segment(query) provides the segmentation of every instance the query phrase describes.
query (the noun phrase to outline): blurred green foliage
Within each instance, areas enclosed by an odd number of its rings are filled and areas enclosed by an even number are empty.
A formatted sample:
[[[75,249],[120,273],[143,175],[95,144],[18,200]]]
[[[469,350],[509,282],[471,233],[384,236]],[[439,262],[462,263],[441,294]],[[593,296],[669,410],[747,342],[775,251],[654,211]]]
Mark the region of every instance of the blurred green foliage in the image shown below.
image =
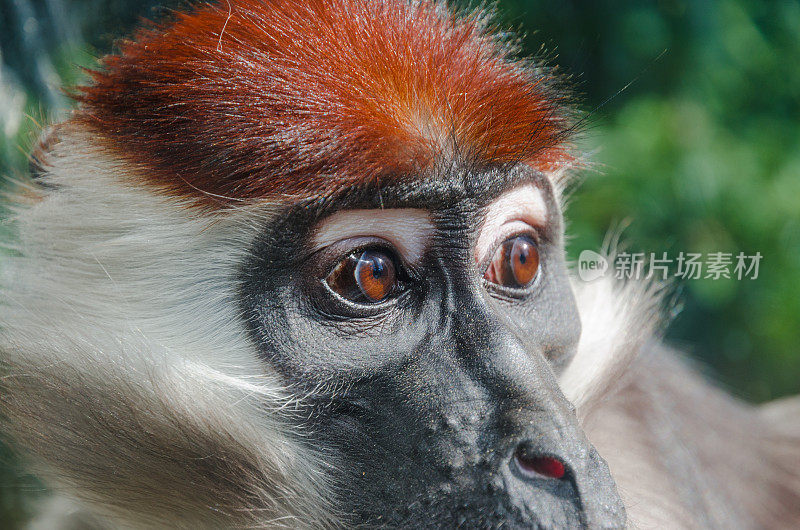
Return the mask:
[[[569,251],[574,259],[583,248],[596,249],[607,231],[620,222],[630,223],[622,238],[631,251],[666,253],[673,258],[680,252],[763,254],[758,280],[696,280],[677,284],[682,308],[666,335],[711,368],[711,373],[736,394],[757,402],[800,391],[800,92],[800,3],[793,0],[762,2],[693,0],[560,2],[550,3],[509,0],[502,2],[505,19],[532,30],[524,41],[531,50],[543,43],[559,52],[558,62],[576,73],[591,115],[583,143],[599,175],[589,175],[569,207],[572,241]]]
[[[571,258],[584,249],[599,249],[607,231],[625,221],[624,241],[630,251],[660,252],[726,252],[764,255],[758,280],[698,280],[675,284],[682,305],[666,335],[710,368],[710,373],[740,396],[758,402],[800,391],[800,140],[800,4],[795,0],[748,2],[744,0],[586,0],[578,1],[498,0],[501,24],[520,29],[527,52],[537,52],[541,45],[557,53],[556,62],[573,74],[588,116],[581,142],[593,165],[570,205]],[[130,31],[140,16],[156,17],[161,13],[154,5],[176,7],[189,0],[0,0],[0,174],[12,176],[26,168],[26,153],[42,123],[57,120],[70,105],[57,87],[76,83],[82,74],[78,66],[92,66],[95,57],[112,50],[113,39]],[[15,528],[25,515],[26,490],[37,489],[35,481],[17,472],[9,452],[0,448],[0,526]]]

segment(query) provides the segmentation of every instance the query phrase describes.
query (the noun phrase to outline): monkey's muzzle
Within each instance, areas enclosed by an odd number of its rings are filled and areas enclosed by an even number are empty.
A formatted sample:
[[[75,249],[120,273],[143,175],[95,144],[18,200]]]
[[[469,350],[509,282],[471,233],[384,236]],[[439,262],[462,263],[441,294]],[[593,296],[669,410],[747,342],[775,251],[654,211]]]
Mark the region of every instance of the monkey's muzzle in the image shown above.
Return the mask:
[[[355,470],[339,491],[346,509],[357,516],[355,523],[369,527],[406,528],[625,528],[625,511],[606,463],[588,442],[569,403],[555,387],[533,393],[519,393],[498,398],[483,393],[466,381],[433,399],[434,392],[426,393],[426,399],[410,399],[406,388],[398,388],[386,380],[370,382],[364,389],[364,397],[354,400],[329,417],[324,436],[335,440],[346,460],[336,467]],[[383,389],[375,392],[376,383]]]

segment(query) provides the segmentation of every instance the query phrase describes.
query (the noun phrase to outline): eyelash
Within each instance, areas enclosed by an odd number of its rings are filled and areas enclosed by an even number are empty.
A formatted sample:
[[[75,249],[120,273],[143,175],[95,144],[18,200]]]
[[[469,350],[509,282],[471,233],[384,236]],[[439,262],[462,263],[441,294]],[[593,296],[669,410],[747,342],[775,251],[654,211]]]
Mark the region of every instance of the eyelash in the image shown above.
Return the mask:
[[[378,250],[384,252],[392,257],[399,271],[407,271],[409,277],[413,276],[414,268],[403,260],[399,252],[388,242],[384,243],[376,241],[374,242],[366,242],[360,245],[353,247],[346,251],[337,254],[335,258],[330,259],[324,270],[326,271],[323,276],[323,279],[332,273],[337,266],[344,260],[352,255],[362,253],[368,250]]]

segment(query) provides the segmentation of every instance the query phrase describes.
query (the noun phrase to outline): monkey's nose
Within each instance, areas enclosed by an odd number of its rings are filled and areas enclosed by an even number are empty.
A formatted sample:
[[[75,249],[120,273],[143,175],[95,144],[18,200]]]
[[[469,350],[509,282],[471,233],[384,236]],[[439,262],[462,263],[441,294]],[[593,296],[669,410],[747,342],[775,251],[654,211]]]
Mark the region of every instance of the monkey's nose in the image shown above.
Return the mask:
[[[563,479],[566,473],[566,469],[562,460],[556,457],[539,453],[527,443],[523,443],[519,445],[514,453],[514,462],[522,472],[523,476],[537,477],[541,476],[554,479]]]
[[[544,434],[553,432],[551,428],[531,433],[516,445],[507,460],[513,479],[508,485],[510,494],[521,501],[526,507],[528,512],[539,518],[543,526],[593,528],[625,528],[625,511],[613,480],[605,463],[592,446],[574,436],[570,439]]]

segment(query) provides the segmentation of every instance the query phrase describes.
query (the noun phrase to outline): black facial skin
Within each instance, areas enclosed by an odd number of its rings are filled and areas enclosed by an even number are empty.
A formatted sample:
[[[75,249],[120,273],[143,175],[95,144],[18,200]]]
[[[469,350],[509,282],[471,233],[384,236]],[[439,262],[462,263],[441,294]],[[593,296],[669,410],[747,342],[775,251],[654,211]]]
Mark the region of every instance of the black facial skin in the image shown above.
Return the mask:
[[[263,359],[305,398],[303,405],[305,440],[326,454],[338,506],[350,525],[362,527],[444,528],[623,528],[625,513],[605,463],[585,438],[572,407],[558,388],[557,375],[573,354],[580,334],[580,324],[564,263],[562,218],[547,178],[530,170],[518,170],[479,172],[451,170],[447,175],[403,185],[347,190],[335,198],[291,206],[276,222],[265,228],[240,276],[243,310]],[[337,262],[355,248],[334,246],[311,255],[312,229],[327,216],[342,209],[385,208],[420,208],[429,211],[435,230],[420,265],[409,270],[404,291],[373,306],[354,304],[337,297],[322,281]],[[510,290],[489,285],[482,277],[488,262],[476,264],[473,251],[486,206],[501,193],[529,181],[542,189],[549,213],[546,226],[535,233],[541,260],[538,277],[528,289]],[[531,456],[553,457],[564,463],[566,474],[559,480],[524,471],[514,455],[520,451]],[[383,240],[366,241],[366,246],[388,247]]]

